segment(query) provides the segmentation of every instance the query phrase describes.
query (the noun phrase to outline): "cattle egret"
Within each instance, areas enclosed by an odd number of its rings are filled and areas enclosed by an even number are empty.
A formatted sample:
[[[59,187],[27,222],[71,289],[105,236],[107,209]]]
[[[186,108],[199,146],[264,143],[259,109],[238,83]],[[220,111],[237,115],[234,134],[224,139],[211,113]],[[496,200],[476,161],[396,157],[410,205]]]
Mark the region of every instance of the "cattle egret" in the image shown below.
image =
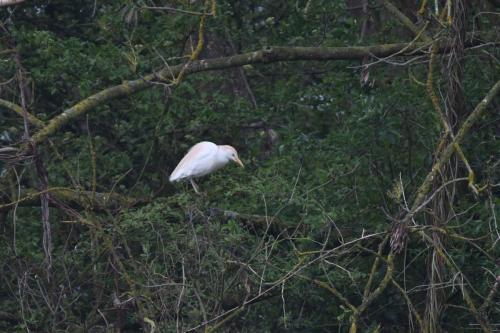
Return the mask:
[[[217,145],[211,142],[205,142],[207,141],[195,144],[182,159],[169,177],[170,182],[180,181],[186,179],[190,181],[196,193],[200,194],[198,186],[195,182],[194,178],[200,177],[216,171],[226,165],[229,161],[233,161],[242,167],[244,166],[240,159],[239,160],[237,152],[232,146],[226,145]]]

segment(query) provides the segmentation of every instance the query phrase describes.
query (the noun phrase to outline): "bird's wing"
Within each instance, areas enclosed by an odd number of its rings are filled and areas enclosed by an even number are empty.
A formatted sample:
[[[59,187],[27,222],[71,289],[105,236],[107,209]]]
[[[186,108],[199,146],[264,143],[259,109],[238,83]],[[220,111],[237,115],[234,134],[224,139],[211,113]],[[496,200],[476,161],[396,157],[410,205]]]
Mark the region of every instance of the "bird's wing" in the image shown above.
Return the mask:
[[[188,152],[181,160],[172,173],[169,179],[171,182],[183,179],[188,177],[197,176],[197,171],[199,171],[200,166],[200,162],[204,161],[211,156],[216,152],[217,146],[210,142],[200,142],[192,147]]]

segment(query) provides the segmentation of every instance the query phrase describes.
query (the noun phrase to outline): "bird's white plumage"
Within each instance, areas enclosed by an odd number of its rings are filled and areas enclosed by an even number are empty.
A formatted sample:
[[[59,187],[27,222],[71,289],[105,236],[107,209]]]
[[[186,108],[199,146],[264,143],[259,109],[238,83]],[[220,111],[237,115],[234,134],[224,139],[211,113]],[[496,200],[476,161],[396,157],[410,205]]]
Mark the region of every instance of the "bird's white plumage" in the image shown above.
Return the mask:
[[[194,178],[203,176],[216,170],[222,167],[232,160],[243,166],[237,155],[236,150],[230,146],[219,146],[211,142],[204,141],[194,145],[182,159],[172,173],[169,179],[172,182],[179,181],[185,179],[191,180]]]

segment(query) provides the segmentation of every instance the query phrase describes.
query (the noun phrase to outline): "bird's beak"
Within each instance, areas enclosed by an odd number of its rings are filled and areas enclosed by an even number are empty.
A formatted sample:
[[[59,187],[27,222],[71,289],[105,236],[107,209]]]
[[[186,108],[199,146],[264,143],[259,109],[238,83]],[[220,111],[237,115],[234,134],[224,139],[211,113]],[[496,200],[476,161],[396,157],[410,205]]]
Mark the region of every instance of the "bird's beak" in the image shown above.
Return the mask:
[[[244,165],[241,160],[237,157],[236,157],[234,161],[236,163],[240,166],[244,168]]]

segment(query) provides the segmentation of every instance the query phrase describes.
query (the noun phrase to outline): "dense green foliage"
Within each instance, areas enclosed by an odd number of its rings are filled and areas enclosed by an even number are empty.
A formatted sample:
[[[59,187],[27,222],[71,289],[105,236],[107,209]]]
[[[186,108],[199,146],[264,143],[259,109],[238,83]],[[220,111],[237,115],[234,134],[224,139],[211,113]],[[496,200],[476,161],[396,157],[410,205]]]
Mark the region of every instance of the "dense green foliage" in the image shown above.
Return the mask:
[[[406,62],[409,58],[393,58],[369,66],[368,84],[359,83],[364,74],[359,60],[284,62],[192,74],[176,85],[158,83],[143,91],[101,105],[60,130],[37,148],[48,176],[48,188],[71,188],[76,197],[59,196],[49,209],[53,248],[53,268],[47,272],[40,203],[36,196],[15,205],[4,206],[40,189],[40,176],[31,160],[0,164],[1,177],[16,176],[2,183],[0,218],[0,331],[64,332],[149,331],[153,324],[160,333],[208,328],[231,332],[348,332],[355,314],[328,286],[340,292],[356,308],[366,299],[365,286],[372,280],[370,291],[383,288],[356,321],[359,332],[421,330],[409,308],[414,307],[424,321],[429,307],[429,287],[435,262],[431,231],[435,205],[416,216],[403,253],[394,255],[393,283],[383,284],[391,254],[388,239],[393,221],[402,217],[432,164],[443,127],[426,90],[428,55]],[[45,122],[84,98],[103,89],[185,61],[196,46],[200,15],[140,8],[148,1],[52,1],[28,2],[0,9],[5,34],[0,38],[0,98],[21,105],[16,75],[17,65],[7,50],[16,47],[29,85],[28,111]],[[476,197],[463,180],[449,183],[445,191],[456,191],[447,221],[441,221],[443,249],[457,270],[443,265],[439,327],[450,332],[480,327],[463,294],[465,288],[477,309],[487,303],[480,315],[492,324],[500,322],[498,295],[484,303],[499,273],[499,242],[500,124],[496,99],[461,146],[475,174],[478,186],[486,186]],[[371,32],[359,38],[365,16],[350,1],[217,1],[217,17],[206,16],[204,49],[199,58],[212,58],[256,50],[268,45],[295,46],[346,46],[409,42],[415,37],[378,3],[369,1]],[[204,140],[235,145],[246,169],[230,166],[199,181],[204,196],[197,196],[187,184],[168,184],[168,175],[191,144]],[[462,64],[466,114],[458,121],[457,127],[500,77],[499,49],[489,47],[467,51]],[[23,118],[0,106],[0,138],[2,145],[22,145]],[[468,7],[467,32],[475,25],[489,42],[498,37],[498,19]],[[439,55],[434,80],[444,108],[447,85],[447,55]],[[197,12],[209,10],[197,1],[164,1],[165,6]],[[95,193],[126,198],[117,204],[97,205],[92,199]],[[454,158],[450,164],[456,170],[455,179],[469,176],[461,160]],[[446,36],[453,34],[449,26],[439,26],[431,16],[430,30]]]

